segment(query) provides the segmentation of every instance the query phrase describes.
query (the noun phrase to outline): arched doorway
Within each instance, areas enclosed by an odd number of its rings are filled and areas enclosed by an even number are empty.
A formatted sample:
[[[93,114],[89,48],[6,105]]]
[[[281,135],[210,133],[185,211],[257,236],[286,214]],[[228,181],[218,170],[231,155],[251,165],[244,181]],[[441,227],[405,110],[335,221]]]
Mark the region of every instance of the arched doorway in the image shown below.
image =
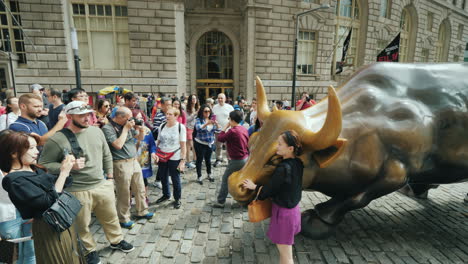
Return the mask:
[[[219,93],[225,93],[227,97],[233,98],[234,81],[233,78],[233,45],[231,40],[223,32],[217,31],[209,31],[202,35],[197,42],[196,51],[196,62],[197,94],[200,100],[203,101],[209,97],[214,97],[216,98]]]

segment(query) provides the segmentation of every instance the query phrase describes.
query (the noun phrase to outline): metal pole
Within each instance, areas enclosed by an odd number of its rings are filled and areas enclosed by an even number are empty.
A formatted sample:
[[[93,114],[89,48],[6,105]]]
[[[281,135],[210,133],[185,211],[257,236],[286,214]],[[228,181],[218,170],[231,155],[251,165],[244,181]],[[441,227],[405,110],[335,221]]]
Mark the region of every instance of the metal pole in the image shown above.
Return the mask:
[[[295,19],[295,31],[294,52],[294,63],[293,68],[292,89],[292,95],[291,106],[295,108],[293,109],[296,110],[295,101],[296,78],[297,74],[297,58],[298,38],[298,27],[299,17],[317,10],[322,9],[326,9],[330,8],[330,4],[326,4],[319,7],[303,12],[296,14]]]
[[[76,83],[77,88],[81,88],[81,81],[80,64],[80,60],[78,50],[78,43],[76,30],[77,29],[73,28],[71,30],[71,42],[74,58],[75,71]]]
[[[11,54],[12,52],[12,48],[10,40],[9,34],[6,34],[6,38],[8,47],[7,48],[9,56],[9,63],[11,76],[13,91],[14,91],[14,95],[16,98],[17,94],[15,80],[14,71]]]
[[[292,84],[292,92],[291,107],[295,110],[296,110],[295,99],[296,78],[297,72],[297,58],[298,38],[298,22],[299,16],[300,15],[296,16],[295,32],[294,51],[293,75]]]

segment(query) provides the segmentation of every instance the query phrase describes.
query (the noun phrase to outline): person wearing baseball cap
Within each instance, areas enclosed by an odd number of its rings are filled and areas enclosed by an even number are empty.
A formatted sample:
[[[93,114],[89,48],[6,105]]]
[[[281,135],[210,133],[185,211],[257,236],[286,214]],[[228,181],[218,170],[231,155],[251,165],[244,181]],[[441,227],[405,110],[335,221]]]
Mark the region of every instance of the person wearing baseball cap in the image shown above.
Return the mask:
[[[99,255],[96,250],[97,246],[89,227],[91,222],[91,214],[94,213],[101,224],[112,249],[118,249],[126,253],[134,250],[134,246],[124,240],[122,230],[117,216],[113,177],[113,162],[112,155],[102,130],[97,127],[90,125],[90,117],[93,109],[82,101],[71,101],[63,110],[71,122],[68,128],[75,136],[80,146],[80,152],[75,154],[76,160],[70,175],[73,179],[72,185],[65,189],[77,197],[83,206],[75,221],[76,228],[85,248],[87,263],[100,263]],[[50,173],[58,173],[65,153],[73,153],[69,138],[65,133],[57,133],[46,142],[39,163],[47,168]],[[106,177],[103,177],[103,170]]]

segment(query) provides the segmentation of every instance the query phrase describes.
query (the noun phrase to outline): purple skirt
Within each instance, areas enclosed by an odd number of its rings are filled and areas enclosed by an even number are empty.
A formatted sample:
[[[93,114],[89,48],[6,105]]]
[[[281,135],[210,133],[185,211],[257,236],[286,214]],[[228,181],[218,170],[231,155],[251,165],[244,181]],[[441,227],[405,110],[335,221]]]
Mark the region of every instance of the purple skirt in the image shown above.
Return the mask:
[[[301,214],[299,204],[295,207],[290,209],[282,207],[272,202],[272,214],[269,227],[267,235],[274,244],[294,245],[294,236],[301,231]]]

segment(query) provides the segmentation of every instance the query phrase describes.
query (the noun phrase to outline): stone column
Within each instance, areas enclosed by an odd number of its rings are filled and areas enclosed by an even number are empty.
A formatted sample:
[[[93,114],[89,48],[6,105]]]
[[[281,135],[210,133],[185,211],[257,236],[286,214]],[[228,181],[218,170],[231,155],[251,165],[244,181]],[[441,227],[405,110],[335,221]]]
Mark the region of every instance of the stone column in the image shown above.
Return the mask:
[[[246,76],[245,91],[244,93],[247,100],[251,101],[254,96],[254,90],[255,65],[255,8],[248,6],[246,10],[247,16],[246,15],[247,32],[246,45],[247,49],[246,54]]]
[[[187,93],[186,88],[187,88],[186,83],[186,64],[185,41],[185,32],[184,9],[184,3],[176,3],[174,8],[175,10],[175,34],[176,56],[176,66],[177,88],[177,93],[179,97],[183,93]]]

